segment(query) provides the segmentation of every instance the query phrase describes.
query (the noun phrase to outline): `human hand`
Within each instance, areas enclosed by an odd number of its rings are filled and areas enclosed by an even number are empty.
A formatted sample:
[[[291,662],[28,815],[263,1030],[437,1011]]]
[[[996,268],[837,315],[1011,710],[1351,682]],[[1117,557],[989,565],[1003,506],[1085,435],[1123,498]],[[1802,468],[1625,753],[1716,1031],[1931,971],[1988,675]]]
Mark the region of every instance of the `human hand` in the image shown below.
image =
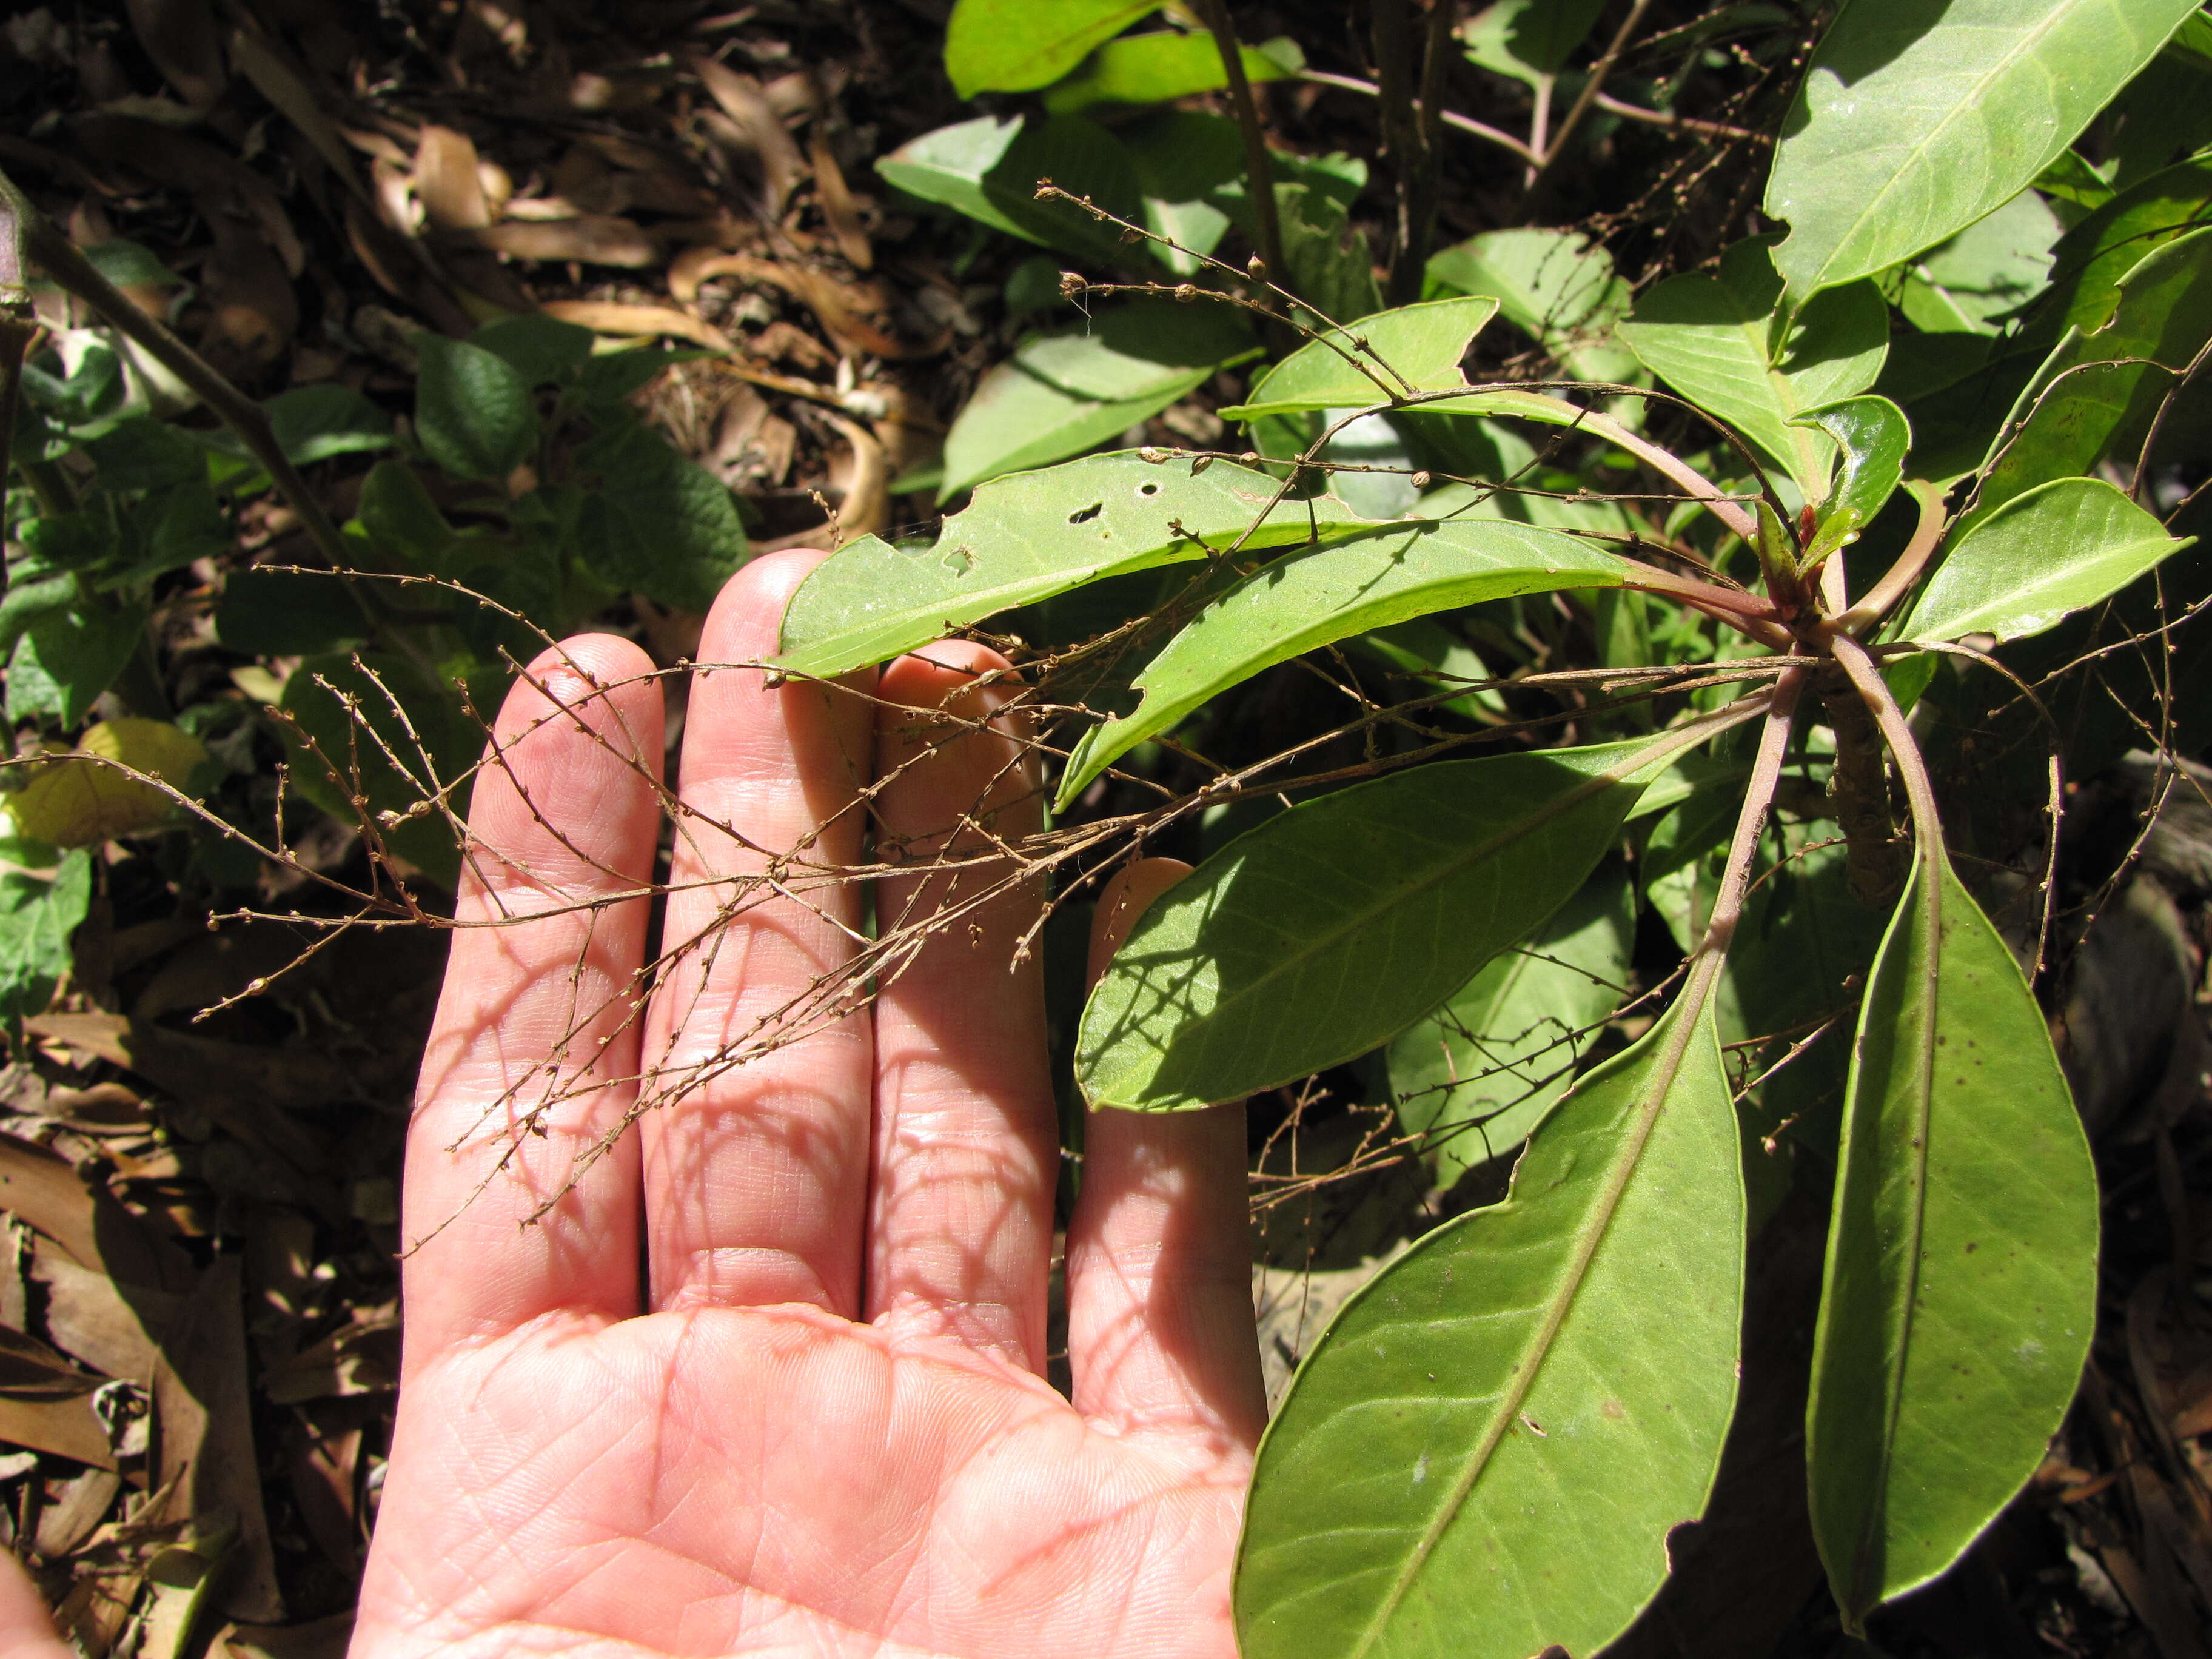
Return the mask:
[[[659,822],[662,692],[635,646],[592,635],[543,655],[507,699],[470,816],[476,852],[458,904],[458,929],[410,1136],[404,1207],[405,1348],[397,1428],[357,1620],[354,1652],[1101,1656],[1234,1655],[1229,1569],[1263,1405],[1249,1300],[1241,1110],[1094,1117],[1066,1251],[1073,1403],[1042,1380],[1057,1143],[1036,962],[1008,968],[1042,897],[989,849],[1036,827],[1036,781],[1013,739],[981,722],[1004,696],[969,681],[1002,659],[954,643],[885,668],[870,698],[728,668],[695,678],[684,736],[679,828],[656,985],[644,999],[647,900]],[[883,927],[1002,888],[882,979],[872,1009],[822,1007],[862,932],[860,885],[822,877],[860,858],[861,793],[874,775],[877,839],[924,871],[945,830],[975,811],[946,868],[878,884]],[[736,663],[769,656],[783,600],[818,555],[761,558],[728,584],[707,624],[701,659]],[[1155,860],[1101,901],[1101,927],[1126,926],[1176,870]]]

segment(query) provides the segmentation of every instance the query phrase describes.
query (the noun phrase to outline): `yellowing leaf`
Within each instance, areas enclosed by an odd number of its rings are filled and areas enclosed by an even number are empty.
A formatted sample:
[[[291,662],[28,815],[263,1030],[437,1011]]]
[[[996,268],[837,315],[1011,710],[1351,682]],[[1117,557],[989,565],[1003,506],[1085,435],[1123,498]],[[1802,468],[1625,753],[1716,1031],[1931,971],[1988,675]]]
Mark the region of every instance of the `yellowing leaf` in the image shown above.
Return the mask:
[[[61,848],[93,845],[152,827],[167,817],[173,805],[173,797],[144,779],[153,777],[180,791],[208,753],[199,741],[172,723],[123,717],[94,725],[85,734],[79,750],[42,767],[8,805],[18,835]]]

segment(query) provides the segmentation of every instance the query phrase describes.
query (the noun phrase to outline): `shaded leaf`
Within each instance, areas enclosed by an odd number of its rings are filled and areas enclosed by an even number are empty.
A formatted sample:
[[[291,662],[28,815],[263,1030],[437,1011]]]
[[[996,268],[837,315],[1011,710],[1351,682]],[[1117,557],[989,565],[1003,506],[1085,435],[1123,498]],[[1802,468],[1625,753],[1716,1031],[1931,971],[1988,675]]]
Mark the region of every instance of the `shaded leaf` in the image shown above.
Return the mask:
[[[1613,328],[1630,311],[1628,285],[1615,275],[1610,255],[1578,233],[1540,228],[1518,228],[1484,233],[1431,256],[1425,270],[1429,287],[1496,298],[1503,318],[1531,337],[1577,378],[1615,382],[1634,371],[1635,362],[1610,338]]]
[[[1285,501],[1268,509],[1279,492],[1273,479],[1223,461],[1194,477],[1182,467],[1151,465],[1127,451],[994,481],[978,489],[969,507],[946,519],[932,546],[906,548],[866,536],[839,549],[796,589],[782,619],[778,665],[792,672],[829,677],[928,644],[951,629],[1103,577],[1205,556],[1208,550],[1239,544],[1255,550],[1305,541],[1317,527],[1323,536],[1346,536],[1370,527],[1332,497]]]
[[[1991,335],[2001,332],[2003,319],[2033,299],[2048,283],[2061,225],[2048,204],[2033,191],[2026,191],[1936,248],[1907,270],[1898,304],[1912,325],[1926,332],[1967,331]]]
[[[2029,636],[2053,626],[2064,617],[2112,595],[2196,538],[2173,538],[2160,520],[2110,483],[2090,478],[2060,478],[2014,496],[1996,512],[1975,520],[1948,550],[1899,630],[1899,638],[1944,641],[1985,632],[2003,641]]]
[[[1522,593],[1620,585],[1627,571],[1619,556],[1564,532],[1495,519],[1471,518],[1391,526],[1352,539],[1291,554],[1253,573],[1207,606],[1155,656],[1133,682],[1144,698],[1137,710],[1086,732],[1071,755],[1057,800],[1062,811],[1100,771],[1140,741],[1176,725],[1212,696],[1267,667],[1347,636],[1443,610]]]
[[[1304,345],[1261,378],[1244,404],[1219,410],[1224,419],[1249,420],[1266,414],[1327,409],[1358,409],[1390,402],[1412,393],[1442,391],[1468,384],[1459,366],[1474,336],[1498,309],[1498,300],[1486,295],[1457,297],[1422,302],[1366,317],[1354,328],[1333,329]]]
[[[2054,343],[2069,326],[2093,334],[2110,319],[2121,298],[2121,283],[2153,249],[2212,220],[2212,156],[2198,156],[2154,173],[2116,196],[2110,193],[2087,218],[2066,233],[2055,246],[2051,302],[2038,307],[2030,336],[2045,343]]]
[[[641,592],[660,604],[694,612],[705,612],[725,581],[749,558],[749,544],[729,488],[705,468],[678,453],[659,432],[632,419],[612,421],[576,453],[578,468],[599,476],[599,487],[584,498],[577,533],[586,564],[601,580]]]
[[[502,358],[532,387],[562,382],[584,366],[592,355],[594,337],[589,329],[545,315],[524,313],[496,319],[475,331],[469,342]]]
[[[1032,0],[958,0],[947,25],[944,62],[956,89],[963,99],[985,91],[1024,91],[1049,85],[1074,68],[1093,48],[1158,9],[1159,0],[1057,0],[1042,5]]]
[[[1302,1367],[1260,1447],[1234,1590],[1242,1651],[1250,1659],[1449,1654],[1465,1659],[1522,1659],[1557,1646],[1592,1655],[1627,1626],[1667,1577],[1668,1530],[1704,1510],[1735,1401],[1745,1244],[1735,1114],[1709,1006],[1672,1010],[1644,1039],[1583,1079],[1529,1143],[1507,1200],[1432,1231],[1348,1301]]]
[[[1532,85],[1541,76],[1556,74],[1589,36],[1603,9],[1603,0],[1498,0],[1462,25],[1458,33],[1469,60],[1484,68]]]
[[[62,855],[50,877],[18,870],[0,871],[0,1023],[21,1058],[21,1019],[41,1012],[71,966],[70,938],[88,911],[92,891],[91,854],[81,849]]]
[[[6,713],[12,720],[48,718],[67,728],[80,724],[96,698],[112,684],[143,640],[149,611],[143,600],[113,606],[81,605],[58,614],[50,613],[30,624],[16,643],[6,672]]]
[[[1077,1045],[1077,1079],[1091,1105],[1164,1111],[1196,1108],[1280,1085],[1367,1052],[1439,1005],[1490,958],[1536,927],[1577,888],[1609,846],[1640,789],[1651,745],[1645,742],[1441,763],[1376,779],[1297,806],[1231,843],[1147,912],[1086,1003]]]
[[[1274,185],[1288,276],[1286,285],[1304,304],[1294,313],[1315,325],[1314,307],[1329,321],[1346,324],[1380,312],[1383,302],[1366,233],[1351,227],[1347,194],[1338,181],[1322,175],[1320,168],[1284,169],[1291,179]],[[1253,228],[1249,207],[1240,200],[1237,219],[1249,234]]]
[[[1127,153],[1110,133],[1081,117],[1065,116],[1038,122],[984,117],[925,134],[876,162],[877,170],[887,181],[916,198],[943,205],[1012,235],[1107,264],[1126,264],[1132,251],[1119,242],[1119,233],[1069,204],[1036,200],[1036,184],[1044,179],[1126,219],[1139,219],[1143,210],[1136,174]]]
[[[448,576],[459,574],[449,556],[459,535],[445,518],[412,466],[403,461],[380,461],[363,481],[357,510],[362,527],[380,549],[422,573]]]
[[[1770,256],[1772,237],[1757,237],[1731,245],[1714,273],[1691,273],[1667,279],[1640,297],[1631,321],[1620,325],[1619,337],[1651,370],[1690,402],[1730,425],[1795,477],[1809,498],[1824,494],[1833,450],[1826,436],[1788,423],[1804,410],[1865,392],[1879,374],[1887,349],[1889,313],[1873,283],[1844,287],[1798,312],[1776,350],[1774,321],[1783,288]]]
[[[1820,40],[1784,131],[1764,204],[1766,213],[1792,228],[1774,257],[1796,305],[1822,290],[1875,274],[1959,232],[2013,198],[2060,155],[2194,9],[2197,0],[1957,0],[1937,10],[1917,0],[1853,0]]]
[[[2037,1005],[2002,939],[1957,879],[1940,848],[1924,848],[1875,960],[1861,1012],[1832,1221],[1808,1425],[1810,1501],[1815,1534],[1847,1626],[1855,1630],[1875,1607],[1947,1569],[2032,1475],[2072,1399],[2094,1325],[2100,1196],[2087,1143]]]
[[[371,631],[367,615],[342,578],[316,573],[246,568],[229,573],[215,617],[216,636],[227,648],[255,656],[310,655],[345,648],[364,642]]]
[[[205,483],[208,476],[208,453],[176,426],[149,416],[135,416],[118,422],[82,446],[97,467],[100,487],[112,491],[153,490],[191,482]],[[390,441],[389,422],[386,422],[386,441]]]
[[[264,406],[276,441],[288,459],[298,466],[310,465],[346,453],[369,452],[392,447],[395,442],[392,417],[356,390],[334,383],[297,387],[270,398]]]
[[[456,477],[481,482],[502,481],[531,454],[539,437],[539,422],[528,382],[503,358],[479,346],[425,333],[411,337],[420,361],[416,403],[416,434],[428,457],[445,471]]]
[[[1232,208],[1240,207],[1244,163],[1242,140],[1232,122],[1222,117],[1194,111],[1164,111],[1120,130],[1141,192],[1146,228],[1176,242],[1185,253],[1155,246],[1152,252],[1178,275],[1195,275],[1201,268],[1200,257],[1212,253],[1232,222]]]
[[[1492,960],[1442,1006],[1407,1030],[1389,1048],[1389,1079],[1399,1121],[1435,1159],[1438,1185],[1449,1188],[1462,1172],[1512,1151],[1537,1127],[1567,1091],[1603,1020],[1625,1000],[1634,939],[1634,891],[1625,872],[1617,871],[1589,881],[1522,945]]]

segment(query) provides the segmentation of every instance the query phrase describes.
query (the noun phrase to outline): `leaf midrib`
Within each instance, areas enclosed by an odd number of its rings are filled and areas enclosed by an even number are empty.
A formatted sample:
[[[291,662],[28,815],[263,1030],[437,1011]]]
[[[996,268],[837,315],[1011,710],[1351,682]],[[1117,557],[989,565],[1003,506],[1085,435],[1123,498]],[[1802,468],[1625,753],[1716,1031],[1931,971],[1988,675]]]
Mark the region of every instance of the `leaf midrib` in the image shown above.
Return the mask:
[[[1671,1030],[1656,1069],[1598,1201],[1580,1231],[1574,1254],[1535,1335],[1522,1350],[1522,1363],[1467,1467],[1437,1512],[1349,1657],[1361,1659],[1369,1652],[1430,1559],[1445,1531],[1458,1516],[1538,1379],[1603,1243],[1680,1071],[1691,1042],[1703,1027],[1706,1011],[1702,1006]]]
[[[2035,46],[2070,14],[2071,4],[2054,5],[2045,20],[1994,64],[1914,146],[1905,163],[1898,167],[1869,200],[1865,208],[1835,240],[1815,276],[1814,284],[1800,300],[1808,299],[1825,285],[1821,280],[1901,181],[1952,124],[1963,118],[1969,111],[1978,111],[1987,88],[2008,73],[2021,57]]]

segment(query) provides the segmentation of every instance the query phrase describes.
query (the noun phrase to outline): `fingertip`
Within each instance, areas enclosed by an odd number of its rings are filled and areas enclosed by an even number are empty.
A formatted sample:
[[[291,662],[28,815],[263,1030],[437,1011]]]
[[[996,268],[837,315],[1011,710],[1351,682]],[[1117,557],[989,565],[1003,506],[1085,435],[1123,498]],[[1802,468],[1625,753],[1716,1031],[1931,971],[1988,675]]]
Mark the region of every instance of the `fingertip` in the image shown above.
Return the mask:
[[[884,668],[878,691],[884,702],[908,708],[941,709],[988,677],[1012,674],[1013,664],[1002,653],[977,641],[947,639],[901,657]],[[994,705],[1012,695],[1012,687],[1000,683],[982,688],[982,695]]]
[[[700,657],[705,662],[754,661],[775,655],[778,648],[780,626],[783,611],[803,580],[830,555],[817,549],[788,549],[758,556],[730,577],[713,604],[702,633]]]
[[[629,727],[641,754],[658,758],[661,699],[652,689],[656,668],[647,653],[632,641],[610,634],[590,634],[572,637],[546,648],[532,659],[508,693],[501,709],[501,730],[510,737],[540,723],[554,710],[564,710],[595,726],[592,714],[611,708],[623,722],[650,720],[649,732]]]
[[[1159,896],[1192,873],[1193,866],[1182,860],[1164,856],[1134,860],[1115,872],[1099,895],[1091,927],[1086,969],[1085,988],[1094,987],[1144,914]]]

